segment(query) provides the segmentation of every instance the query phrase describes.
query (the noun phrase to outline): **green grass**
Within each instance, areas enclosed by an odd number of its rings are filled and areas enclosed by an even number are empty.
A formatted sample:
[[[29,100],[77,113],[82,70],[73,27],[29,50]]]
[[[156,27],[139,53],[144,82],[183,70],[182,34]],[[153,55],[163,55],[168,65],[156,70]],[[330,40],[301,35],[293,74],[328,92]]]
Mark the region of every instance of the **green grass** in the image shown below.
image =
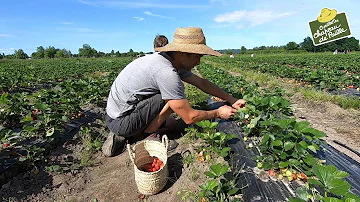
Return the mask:
[[[339,95],[332,95],[324,92],[318,91],[317,91],[314,89],[309,89],[299,88],[301,89],[297,90],[303,94],[305,98],[312,100],[321,101],[326,101],[334,103],[340,106],[345,109],[351,108],[354,109],[360,109],[360,99],[358,98],[347,97]]]

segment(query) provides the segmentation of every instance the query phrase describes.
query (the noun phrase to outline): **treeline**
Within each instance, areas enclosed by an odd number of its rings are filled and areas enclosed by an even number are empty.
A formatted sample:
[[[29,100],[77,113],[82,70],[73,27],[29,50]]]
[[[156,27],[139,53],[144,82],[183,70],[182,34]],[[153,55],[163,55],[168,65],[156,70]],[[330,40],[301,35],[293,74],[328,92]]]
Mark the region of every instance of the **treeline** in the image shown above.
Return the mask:
[[[35,59],[50,58],[65,58],[82,57],[86,58],[107,57],[133,57],[146,55],[141,51],[142,52],[136,52],[131,49],[128,52],[122,53],[113,50],[109,53],[105,53],[100,51],[98,51],[87,44],[85,44],[80,48],[79,49],[78,54],[72,54],[70,50],[64,49],[59,49],[52,46],[45,48],[42,46],[37,47],[37,50],[31,54],[31,58]],[[10,54],[6,55],[4,53],[0,54],[0,59],[6,58],[9,59],[25,59],[30,58],[22,49],[14,50],[14,54]]]
[[[285,45],[281,46],[265,46],[255,47],[252,49],[247,49],[243,46],[239,49],[234,49],[218,50],[221,52],[227,54],[238,53],[242,54],[263,53],[283,53],[287,52],[291,53],[312,52],[334,52],[335,50],[342,51],[348,50],[353,51],[360,51],[359,41],[353,37],[345,38],[314,47],[311,37],[307,37],[300,43],[290,42]]]
[[[336,50],[341,52],[346,50],[355,51],[359,51],[360,49],[359,41],[353,37],[345,38],[314,47],[311,37],[307,37],[300,43],[290,42],[285,45],[281,46],[265,46],[255,47],[252,49],[247,49],[244,45],[239,49],[234,49],[218,50],[219,52],[227,54],[238,53],[243,54],[262,53],[260,54],[281,53],[291,53],[314,52],[332,52]],[[52,46],[45,48],[42,46],[37,47],[37,50],[31,54],[31,58],[37,59],[46,58],[60,58],[83,57],[87,58],[98,57],[131,57],[142,56],[145,54],[142,52],[135,52],[131,49],[127,52],[121,53],[117,51],[112,50],[110,53],[106,53],[96,50],[89,45],[85,44],[78,50],[78,54],[72,54],[70,50],[64,49],[59,49]],[[26,59],[30,57],[21,49],[17,49],[19,50],[15,50],[14,54],[5,55],[4,53],[0,54],[0,59],[6,58],[11,59]]]

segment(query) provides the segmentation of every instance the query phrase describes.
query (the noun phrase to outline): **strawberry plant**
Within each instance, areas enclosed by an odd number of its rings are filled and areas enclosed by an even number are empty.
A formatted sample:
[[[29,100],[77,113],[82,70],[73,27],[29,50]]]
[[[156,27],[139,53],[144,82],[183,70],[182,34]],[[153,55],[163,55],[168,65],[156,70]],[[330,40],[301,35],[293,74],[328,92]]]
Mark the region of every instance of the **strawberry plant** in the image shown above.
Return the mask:
[[[205,172],[204,174],[212,179],[208,181],[203,185],[199,185],[201,189],[198,195],[199,199],[204,198],[205,201],[216,201],[220,202],[231,201],[235,202],[240,200],[236,199],[230,200],[231,196],[235,195],[240,189],[236,187],[235,178],[233,177],[229,179],[224,178],[225,173],[227,173],[229,169],[229,166],[224,166],[219,163],[218,164],[212,165],[210,167],[210,171]]]
[[[217,127],[218,123],[216,122],[211,122],[207,120],[206,120],[199,122],[195,124],[200,127],[204,131],[202,132],[198,132],[196,133],[196,137],[204,140],[206,144],[210,145],[209,146],[208,149],[213,151],[223,157],[226,157],[231,149],[230,147],[226,147],[226,143],[230,140],[236,137],[236,135],[232,134],[226,134],[222,132],[215,132],[215,128]]]
[[[289,167],[294,168],[307,174],[311,167],[311,166],[318,161],[310,154],[315,153],[320,149],[321,138],[326,136],[326,134],[310,127],[308,122],[296,122],[294,117],[290,119],[271,119],[260,123],[262,128],[260,133],[262,137],[261,143],[259,144],[259,148],[262,155],[257,159],[262,162],[264,169],[268,170],[269,169],[285,168]]]
[[[327,202],[355,202],[360,201],[360,198],[349,191],[351,187],[350,185],[344,178],[348,176],[348,173],[336,169],[336,167],[332,165],[316,165],[311,170],[314,175],[314,178],[309,178],[307,188],[301,187],[297,189],[297,198],[290,199],[290,202],[304,202],[308,201]]]

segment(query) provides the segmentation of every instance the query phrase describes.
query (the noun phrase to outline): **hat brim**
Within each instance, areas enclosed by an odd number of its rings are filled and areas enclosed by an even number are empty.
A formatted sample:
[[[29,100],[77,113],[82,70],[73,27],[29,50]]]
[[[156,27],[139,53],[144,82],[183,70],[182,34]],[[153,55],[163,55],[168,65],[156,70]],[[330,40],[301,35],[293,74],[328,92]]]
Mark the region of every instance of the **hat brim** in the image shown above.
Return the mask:
[[[159,47],[155,48],[155,51],[163,52],[176,51],[189,53],[193,53],[197,54],[206,55],[221,56],[222,54],[218,52],[203,44],[176,44],[170,43],[163,47]]]
[[[336,11],[332,10],[331,11],[331,12],[329,16],[324,17],[320,17],[320,14],[318,17],[318,21],[321,22],[328,22],[332,20],[332,19],[336,17],[337,13]]]

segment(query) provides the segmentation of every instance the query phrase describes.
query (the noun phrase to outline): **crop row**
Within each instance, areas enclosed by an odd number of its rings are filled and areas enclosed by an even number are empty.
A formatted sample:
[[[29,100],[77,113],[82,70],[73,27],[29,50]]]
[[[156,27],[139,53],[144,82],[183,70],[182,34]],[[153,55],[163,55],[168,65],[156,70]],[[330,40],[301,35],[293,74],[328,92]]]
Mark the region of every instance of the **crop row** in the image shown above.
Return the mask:
[[[50,144],[62,137],[66,126],[71,120],[80,118],[85,116],[82,106],[93,105],[103,107],[105,102],[111,85],[114,79],[124,66],[128,64],[129,60],[121,60],[102,60],[92,66],[82,65],[77,66],[79,63],[86,64],[91,64],[90,60],[77,60],[57,61],[59,66],[67,64],[67,71],[54,70],[54,76],[51,75],[51,70],[56,64],[47,66],[46,61],[40,61],[34,62],[43,65],[36,68],[46,70],[47,74],[43,77],[52,80],[61,77],[62,79],[53,83],[49,88],[35,88],[40,84],[35,81],[42,82],[47,80],[35,79],[41,77],[35,74],[31,77],[25,77],[31,80],[23,80],[24,83],[17,83],[11,88],[5,87],[0,97],[0,139],[2,143],[0,150],[10,151],[11,150],[26,150],[26,154],[20,153],[15,154],[15,159],[19,161],[25,161],[31,164],[38,160],[43,160],[36,157],[42,155],[43,149],[40,149],[33,145],[28,145],[30,140],[36,140],[36,142],[46,142]],[[24,66],[23,72],[33,72],[28,69],[29,67],[26,62],[23,64],[7,67],[8,71]],[[27,87],[24,86],[25,82],[29,84]],[[76,78],[72,75],[79,75]],[[11,91],[5,91],[6,89]]]
[[[308,53],[304,54],[287,54],[277,55],[255,55],[255,57],[243,56],[238,56],[233,59],[244,62],[263,64],[265,63],[268,64],[285,65],[297,67],[305,67],[319,69],[319,68],[324,69],[331,69],[344,70],[348,72],[360,72],[360,67],[357,61],[360,61],[360,54],[356,53],[346,54],[341,54],[335,55],[327,53],[317,53],[315,54]]]
[[[255,84],[250,84],[246,82],[244,76],[236,77],[223,70],[217,68],[207,64],[201,64],[198,68],[202,75],[237,97],[247,99],[246,107],[239,110],[234,117],[244,132],[244,140],[250,148],[254,147],[258,149],[258,156],[254,157],[258,164],[257,168],[262,168],[269,171],[269,176],[274,176],[275,172],[282,173],[287,176],[289,181],[300,178],[307,182],[307,177],[311,177],[307,188],[298,188],[297,193],[299,198],[291,199],[291,201],[308,201],[310,198],[316,201],[355,201],[360,199],[358,197],[349,192],[350,186],[343,178],[348,175],[346,172],[340,171],[333,166],[323,166],[320,160],[316,157],[316,153],[321,149],[320,145],[323,141],[322,139],[326,134],[311,127],[309,123],[305,121],[299,122],[292,118],[292,114],[291,103],[282,97],[282,92],[278,89],[273,92],[258,89]],[[314,192],[315,187],[321,188],[325,191],[325,195],[323,196]],[[280,179],[283,175],[279,173],[278,178]],[[330,178],[322,178],[327,174]],[[339,189],[334,189],[334,187],[343,187]],[[327,197],[330,192],[332,197]]]
[[[359,88],[360,80],[360,74],[358,71],[356,74],[352,73],[348,73],[341,70],[335,68],[333,69],[319,68],[307,67],[299,68],[289,67],[288,65],[274,64],[263,62],[262,63],[258,62],[254,63],[244,62],[240,60],[233,60],[226,58],[208,58],[209,60],[226,65],[230,67],[235,67],[247,69],[254,70],[264,73],[268,73],[282,78],[295,79],[299,85],[304,86],[312,87],[319,90],[324,90],[330,92],[336,92],[338,93],[345,88]]]
[[[97,72],[101,73],[115,70],[119,71],[123,64],[129,63],[132,60],[128,58],[120,59],[63,59],[23,60],[6,60],[0,61],[0,93],[12,91],[23,91],[36,90],[45,86],[43,85],[52,87],[58,83],[64,80],[81,78],[85,74]]]

